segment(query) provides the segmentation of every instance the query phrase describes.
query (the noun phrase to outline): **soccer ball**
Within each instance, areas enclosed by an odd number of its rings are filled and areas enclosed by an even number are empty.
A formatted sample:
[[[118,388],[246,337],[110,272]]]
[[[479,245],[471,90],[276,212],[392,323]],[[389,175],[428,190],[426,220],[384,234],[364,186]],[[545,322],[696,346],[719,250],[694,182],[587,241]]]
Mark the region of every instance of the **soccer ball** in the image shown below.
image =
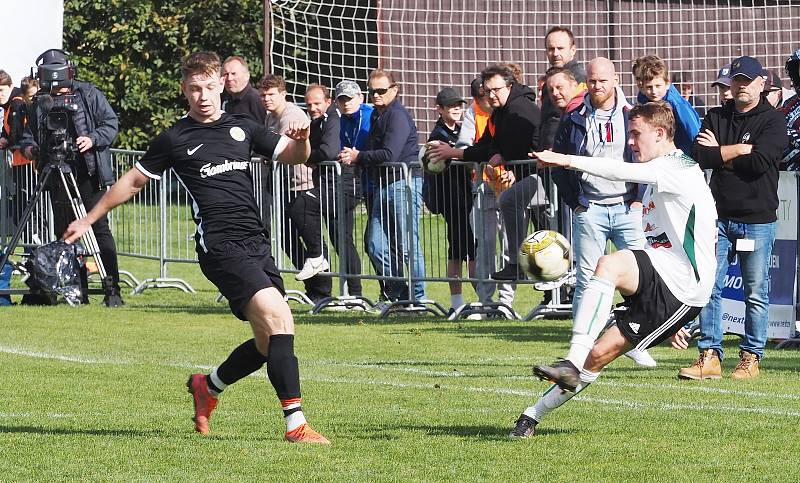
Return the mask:
[[[419,153],[419,159],[424,171],[433,174],[440,174],[448,168],[450,163],[450,159],[429,159],[427,155],[427,150],[432,146],[439,144],[439,141],[430,141],[421,147]]]
[[[570,245],[567,239],[558,232],[550,230],[540,230],[526,237],[519,248],[519,263],[535,282],[543,282],[556,280],[565,275],[570,270]]]

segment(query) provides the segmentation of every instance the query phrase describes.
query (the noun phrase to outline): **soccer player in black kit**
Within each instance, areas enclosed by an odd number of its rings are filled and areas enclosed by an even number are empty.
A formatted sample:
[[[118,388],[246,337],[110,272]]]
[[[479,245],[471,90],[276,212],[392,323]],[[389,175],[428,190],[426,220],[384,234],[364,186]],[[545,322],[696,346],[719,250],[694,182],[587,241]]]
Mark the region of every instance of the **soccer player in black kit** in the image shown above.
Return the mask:
[[[286,441],[329,444],[328,440],[308,425],[302,412],[298,362],[294,352],[294,324],[290,309],[284,299],[284,286],[269,249],[267,229],[263,226],[253,194],[253,182],[249,166],[252,152],[289,164],[304,163],[310,155],[309,122],[295,121],[282,137],[245,116],[225,113],[220,109],[220,97],[224,84],[220,76],[220,59],[214,52],[197,52],[186,57],[181,64],[182,77],[181,88],[189,104],[189,113],[155,138],[140,161],[117,182],[85,217],[70,224],[63,238],[70,243],[79,239],[97,219],[132,197],[151,179],[159,179],[163,171],[172,168],[191,194],[193,201],[193,216],[197,225],[196,248],[201,269],[227,299],[234,316],[250,323],[254,337],[235,348],[226,360],[210,374],[192,374],[186,384],[193,397],[195,430],[204,434],[209,433],[209,420],[220,395],[226,387],[256,371],[266,364],[268,377],[274,387],[282,406],[287,428]]]

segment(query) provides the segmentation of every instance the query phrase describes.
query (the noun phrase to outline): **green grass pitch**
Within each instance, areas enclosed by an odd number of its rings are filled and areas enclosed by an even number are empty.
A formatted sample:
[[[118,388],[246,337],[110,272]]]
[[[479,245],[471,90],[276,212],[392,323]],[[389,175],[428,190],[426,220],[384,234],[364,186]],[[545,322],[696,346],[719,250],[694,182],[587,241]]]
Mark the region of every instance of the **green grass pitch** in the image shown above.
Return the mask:
[[[385,321],[361,312],[311,314],[296,305],[297,342],[305,410],[311,423],[334,442],[329,447],[283,443],[284,424],[274,392],[263,370],[227,389],[211,421],[212,434],[207,438],[193,432],[190,397],[183,386],[190,372],[206,371],[222,361],[250,332],[214,299],[216,293],[193,265],[170,268],[170,275],[184,277],[199,290],[195,296],[172,290],[149,290],[139,296],[126,295],[127,306],[116,310],[102,308],[97,297],[88,307],[13,307],[0,309],[0,480],[5,481],[518,481],[797,481],[800,477],[798,425],[800,418],[800,353],[768,350],[761,377],[754,381],[683,382],[676,379],[677,370],[697,356],[695,350],[680,352],[663,345],[652,351],[660,366],[654,369],[639,368],[626,358],[613,363],[596,383],[541,424],[537,438],[511,442],[506,437],[517,416],[548,387],[530,376],[530,366],[565,355],[570,332],[570,320],[511,321],[503,320],[449,322],[436,317],[395,317]],[[522,314],[538,296],[529,286],[517,293]],[[727,337],[727,373],[735,366],[737,338]],[[149,276],[142,262],[123,260],[122,267]],[[431,293],[442,302],[448,301],[444,284],[431,284]]]

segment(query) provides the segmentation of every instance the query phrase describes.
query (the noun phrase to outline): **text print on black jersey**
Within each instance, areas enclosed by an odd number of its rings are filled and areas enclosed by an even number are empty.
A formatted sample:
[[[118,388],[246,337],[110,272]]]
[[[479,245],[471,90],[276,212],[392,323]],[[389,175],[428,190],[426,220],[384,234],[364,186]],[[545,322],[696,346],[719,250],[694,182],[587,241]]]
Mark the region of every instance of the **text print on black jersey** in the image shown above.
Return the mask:
[[[226,160],[220,164],[207,163],[200,168],[200,174],[201,178],[206,178],[214,176],[218,174],[234,170],[245,170],[249,169],[249,162],[243,161],[232,161]]]

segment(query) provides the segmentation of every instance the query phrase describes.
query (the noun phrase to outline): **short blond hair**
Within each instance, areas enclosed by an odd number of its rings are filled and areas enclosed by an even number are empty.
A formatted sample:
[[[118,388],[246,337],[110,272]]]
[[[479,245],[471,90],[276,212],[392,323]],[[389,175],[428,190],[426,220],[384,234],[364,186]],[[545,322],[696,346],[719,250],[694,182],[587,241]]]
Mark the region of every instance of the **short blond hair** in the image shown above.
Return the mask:
[[[201,51],[187,55],[183,60],[181,66],[181,74],[184,81],[195,75],[202,74],[209,76],[220,75],[221,69],[220,57],[215,52],[209,51]]]
[[[675,127],[675,120],[671,105],[661,100],[638,105],[632,108],[629,114],[629,119],[632,120],[637,117],[641,118],[649,125],[655,128],[662,128],[670,141],[674,139]]]

